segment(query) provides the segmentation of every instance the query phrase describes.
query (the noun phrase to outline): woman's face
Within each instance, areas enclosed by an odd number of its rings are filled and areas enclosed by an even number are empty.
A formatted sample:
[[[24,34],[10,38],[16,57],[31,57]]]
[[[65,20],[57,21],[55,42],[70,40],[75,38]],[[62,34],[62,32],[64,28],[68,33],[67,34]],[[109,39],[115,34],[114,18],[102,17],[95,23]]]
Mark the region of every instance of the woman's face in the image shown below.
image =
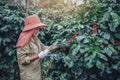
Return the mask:
[[[37,35],[40,29],[41,28],[36,28],[34,32],[34,35]]]

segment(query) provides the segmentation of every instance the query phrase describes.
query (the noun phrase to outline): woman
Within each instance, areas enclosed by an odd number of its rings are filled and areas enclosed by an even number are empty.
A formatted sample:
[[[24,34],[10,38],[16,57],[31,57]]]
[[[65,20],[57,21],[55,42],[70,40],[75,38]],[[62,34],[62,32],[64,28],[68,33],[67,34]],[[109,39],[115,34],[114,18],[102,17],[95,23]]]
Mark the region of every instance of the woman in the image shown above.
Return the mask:
[[[39,31],[39,29],[46,27],[46,25],[42,23],[41,22],[38,16],[36,15],[32,15],[25,18],[25,26],[19,37],[16,47],[17,47],[17,56],[20,72],[20,76],[21,80],[42,80],[41,77],[41,72],[40,63],[39,59],[43,58],[47,55],[49,51],[48,47],[43,44],[42,43],[39,39],[38,40],[37,34]],[[50,49],[53,50],[57,48],[58,47],[54,46]]]

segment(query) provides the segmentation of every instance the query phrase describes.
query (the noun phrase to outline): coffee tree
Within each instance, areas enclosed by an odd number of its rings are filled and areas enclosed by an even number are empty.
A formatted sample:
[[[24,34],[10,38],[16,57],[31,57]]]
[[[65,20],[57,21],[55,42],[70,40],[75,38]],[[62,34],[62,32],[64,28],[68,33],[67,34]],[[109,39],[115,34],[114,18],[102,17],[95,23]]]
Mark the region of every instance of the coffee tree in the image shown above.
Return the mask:
[[[57,45],[61,48],[59,48],[55,51],[50,52],[47,57],[42,60],[42,70],[43,80],[118,80],[120,79],[119,74],[120,76],[120,53],[119,55],[120,47],[120,39],[119,34],[120,28],[120,10],[119,6],[120,2],[119,0],[84,0],[83,4],[77,7],[74,6],[70,7],[65,7],[61,5],[52,6],[52,8],[42,9],[37,9],[34,11],[30,11],[29,14],[33,14],[37,13],[36,11],[38,10],[39,14],[38,14],[41,20],[48,25],[46,28],[41,31],[39,37],[44,44],[49,45],[53,44],[57,39],[58,41]],[[10,6],[6,5],[7,1],[8,0],[5,0],[0,2],[0,52],[0,74],[1,72],[0,79],[3,80],[20,80],[19,77],[19,70],[16,57],[16,48],[15,46],[19,35],[23,27],[23,18],[25,17],[26,13],[14,6]],[[71,37],[76,35],[77,33],[77,37],[76,37],[72,40]],[[71,43],[68,43],[68,41],[71,41]]]
[[[23,20],[24,14],[18,10],[17,9],[16,11],[17,7],[13,6],[14,7],[6,5],[7,1],[7,0],[2,1],[0,0],[0,27],[1,25],[0,30],[0,80],[19,80],[19,70],[16,57],[16,49],[15,47],[17,39],[21,30],[23,26]]]
[[[59,44],[66,46],[66,43],[73,34],[78,33],[78,36],[65,48],[60,49],[54,52],[51,52],[50,57],[46,58],[46,59],[43,64],[44,69],[46,70],[43,70],[44,74],[46,75],[45,80],[86,80],[91,79],[89,80],[95,79],[106,80],[110,79],[111,80],[118,80],[120,79],[119,74],[120,74],[119,69],[120,66],[119,61],[120,61],[119,56],[120,58],[119,51],[120,46],[119,30],[120,22],[119,7],[118,3],[120,3],[119,1],[107,0],[96,1],[92,0],[88,0],[82,5],[78,7],[73,8],[73,9],[60,8],[60,6],[57,10],[59,11],[50,11],[48,12],[52,12],[42,16],[48,16],[45,20],[50,27],[47,28],[44,34],[44,35],[48,36],[48,34],[51,34],[51,38],[48,43],[53,42],[57,39],[61,40]],[[43,40],[47,39],[48,37],[44,38],[46,39],[43,38]],[[70,15],[71,16],[66,16],[66,15]],[[43,35],[42,32],[41,35]]]

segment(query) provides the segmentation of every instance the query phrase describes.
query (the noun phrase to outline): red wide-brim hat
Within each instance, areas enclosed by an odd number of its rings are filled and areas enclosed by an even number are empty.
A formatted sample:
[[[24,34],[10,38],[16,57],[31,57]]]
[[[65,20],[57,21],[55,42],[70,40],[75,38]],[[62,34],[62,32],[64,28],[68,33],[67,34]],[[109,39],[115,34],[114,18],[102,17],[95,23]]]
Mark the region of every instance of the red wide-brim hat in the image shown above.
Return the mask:
[[[25,27],[24,25],[23,31],[27,31],[35,28],[42,28],[46,27],[46,24],[42,23],[37,15],[31,15],[27,17],[26,17],[24,21],[25,23]]]

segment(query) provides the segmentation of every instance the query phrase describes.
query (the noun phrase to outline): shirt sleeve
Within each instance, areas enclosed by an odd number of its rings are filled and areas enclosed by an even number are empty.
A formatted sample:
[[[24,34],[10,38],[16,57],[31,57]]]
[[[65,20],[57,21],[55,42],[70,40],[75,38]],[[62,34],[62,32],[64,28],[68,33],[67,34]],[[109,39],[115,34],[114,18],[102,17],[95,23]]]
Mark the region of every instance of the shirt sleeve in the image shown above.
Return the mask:
[[[30,63],[30,57],[28,56],[30,52],[29,48],[30,47],[26,46],[22,48],[18,48],[17,51],[17,53],[18,63],[22,65],[26,65]]]
[[[46,46],[41,42],[40,41],[41,49],[42,51],[48,48],[50,46]]]

